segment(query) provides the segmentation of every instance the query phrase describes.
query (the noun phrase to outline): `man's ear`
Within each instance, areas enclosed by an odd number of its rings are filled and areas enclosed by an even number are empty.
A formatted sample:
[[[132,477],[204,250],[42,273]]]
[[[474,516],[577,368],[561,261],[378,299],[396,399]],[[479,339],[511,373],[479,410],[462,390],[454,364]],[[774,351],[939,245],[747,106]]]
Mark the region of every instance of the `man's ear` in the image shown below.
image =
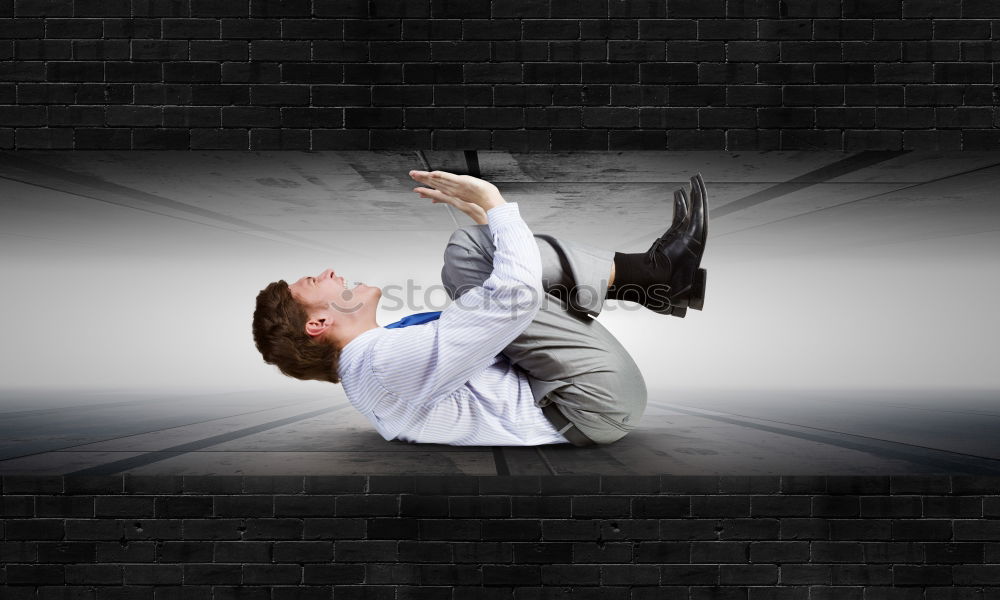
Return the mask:
[[[310,317],[305,326],[306,333],[312,337],[319,335],[322,333],[332,325],[332,321],[329,315],[316,315]]]

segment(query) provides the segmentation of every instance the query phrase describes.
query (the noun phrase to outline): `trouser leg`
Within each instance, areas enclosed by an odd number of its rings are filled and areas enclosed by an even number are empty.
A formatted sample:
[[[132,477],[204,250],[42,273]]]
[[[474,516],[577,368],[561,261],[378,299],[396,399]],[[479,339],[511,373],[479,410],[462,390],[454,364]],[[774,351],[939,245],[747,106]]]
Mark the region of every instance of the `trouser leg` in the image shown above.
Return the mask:
[[[535,233],[542,260],[544,288],[547,292],[542,308],[531,324],[503,352],[515,365],[526,373],[537,405],[543,407],[551,403],[591,441],[598,444],[611,443],[623,437],[637,425],[646,405],[646,387],[641,372],[620,342],[590,315],[597,315],[603,307],[614,252]],[[495,247],[487,225],[472,225],[455,230],[446,248],[441,280],[453,300],[468,288],[481,285],[492,272]]]

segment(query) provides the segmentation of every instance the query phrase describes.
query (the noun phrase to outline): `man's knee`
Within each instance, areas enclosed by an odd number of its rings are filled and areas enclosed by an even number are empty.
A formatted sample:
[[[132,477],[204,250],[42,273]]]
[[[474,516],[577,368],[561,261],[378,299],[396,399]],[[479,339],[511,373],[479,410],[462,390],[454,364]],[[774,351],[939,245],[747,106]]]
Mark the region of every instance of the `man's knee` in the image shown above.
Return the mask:
[[[451,235],[444,251],[444,263],[441,273],[441,279],[452,301],[469,289],[481,285],[492,269],[492,260],[488,258],[488,254],[483,244],[492,243],[492,237],[487,226],[471,225],[456,229]]]
[[[480,225],[475,224],[460,227],[453,231],[448,241],[448,245],[455,245],[463,247],[479,247],[479,241],[485,238],[492,240],[488,225]]]

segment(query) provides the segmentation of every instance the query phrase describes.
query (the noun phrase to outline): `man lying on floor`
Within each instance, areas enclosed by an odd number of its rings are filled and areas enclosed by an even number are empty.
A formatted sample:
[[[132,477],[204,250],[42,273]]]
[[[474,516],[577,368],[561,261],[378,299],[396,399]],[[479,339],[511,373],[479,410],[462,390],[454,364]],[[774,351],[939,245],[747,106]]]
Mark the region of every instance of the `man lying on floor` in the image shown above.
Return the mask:
[[[706,240],[708,213],[705,186],[700,174],[691,178],[691,200],[683,189],[675,191],[673,225],[644,253],[624,254],[532,232],[520,216],[517,203],[507,203],[494,185],[473,176],[411,170],[410,176],[424,186],[413,189],[422,197],[456,207],[477,223],[454,231],[445,249],[442,281],[452,301],[443,311],[414,314],[381,328],[374,318],[382,290],[361,283],[350,289],[332,269],[289,283],[274,281],[258,294],[253,320],[253,338],[265,361],[293,378],[341,383],[351,404],[367,417],[384,439],[434,444],[527,446],[567,442],[579,446],[613,443],[635,428],[645,409],[647,392],[642,374],[623,346],[596,319],[606,299],[635,301],[660,314],[684,317],[688,308],[703,308],[706,273],[700,266]]]

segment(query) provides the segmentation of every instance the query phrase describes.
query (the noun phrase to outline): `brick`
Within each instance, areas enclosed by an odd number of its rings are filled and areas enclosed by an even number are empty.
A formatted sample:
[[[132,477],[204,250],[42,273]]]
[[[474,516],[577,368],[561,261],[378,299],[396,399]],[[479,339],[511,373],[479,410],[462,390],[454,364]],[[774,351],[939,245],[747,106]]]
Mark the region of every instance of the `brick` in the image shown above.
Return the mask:
[[[862,542],[861,547],[865,562],[872,563],[918,563],[923,561],[924,553],[922,544],[911,542]]]
[[[900,519],[892,522],[892,536],[894,540],[911,541],[923,541],[948,540],[952,538],[952,522],[944,519]]]
[[[831,519],[830,524],[830,540],[866,540],[891,539],[891,521],[887,520],[867,519]]]
[[[690,600],[745,600],[747,597],[748,589],[745,587],[727,587],[729,586],[717,587],[690,587]]]
[[[483,581],[484,585],[501,585],[508,584],[522,586],[540,584],[541,580],[540,566],[521,565],[484,565],[482,569]]]
[[[949,2],[941,0],[907,0],[903,5],[903,18],[939,18],[958,17],[961,13],[961,7],[960,3]]]
[[[778,567],[774,565],[734,565],[724,564],[720,566],[720,582],[723,586],[764,585],[775,585],[778,581]]]
[[[24,505],[24,500],[29,501],[27,508],[28,513],[19,515],[11,514],[6,516],[32,516],[32,512],[39,517],[94,517],[95,498],[91,496],[39,496],[35,498],[27,497],[0,497],[5,505],[12,500],[17,501],[22,498],[17,504]]]
[[[95,499],[94,510],[94,515],[98,517],[120,517],[151,518],[155,516],[154,505],[154,497],[129,497],[99,496]]]
[[[952,578],[955,585],[968,586],[980,586],[987,585],[996,586],[1000,585],[1000,565],[955,565],[952,569]]]
[[[777,61],[781,55],[781,50],[779,45],[770,42],[742,41],[731,41],[726,43],[726,57],[729,62],[746,62],[761,63]]]
[[[814,82],[814,69],[813,65],[807,64],[761,64],[758,68],[758,80],[762,83],[785,84],[801,84]],[[785,493],[799,493],[798,490],[794,491],[790,490]]]
[[[5,540],[11,541],[24,540],[60,540],[64,538],[66,530],[63,521],[58,519],[31,519],[29,520],[10,520],[5,523]]]
[[[479,585],[482,581],[479,565],[444,565],[426,564],[417,566],[419,581],[427,585]]]
[[[859,587],[829,586],[814,586],[810,588],[810,600],[861,600],[863,596],[863,588]]]
[[[891,494],[946,494],[951,492],[951,479],[947,477],[921,476],[892,476],[890,480]]]
[[[569,563],[572,559],[572,544],[565,542],[543,542],[539,543],[513,543],[514,563],[543,563],[547,564],[558,563]]]
[[[153,563],[156,559],[156,543],[149,541],[133,541],[125,539],[111,542],[96,542],[97,556],[97,561],[102,563],[117,562],[142,563]]]
[[[811,513],[812,498],[808,496],[784,495],[774,496],[750,496],[751,505],[750,516],[755,517],[769,516],[778,517],[808,517]]]
[[[931,586],[926,588],[926,596],[919,596],[917,600],[922,600],[925,598],[928,600],[983,600],[988,597],[983,594],[984,588],[978,588],[956,587],[952,586],[944,587],[935,587]]]
[[[601,518],[624,517],[630,516],[630,498],[611,496],[607,497],[595,496],[580,496],[572,498],[572,517],[577,518]]]
[[[544,585],[573,585],[577,586],[598,585],[601,579],[601,570],[589,565],[543,565],[541,568],[541,583]]]
[[[157,560],[161,563],[184,562],[212,562],[213,558],[213,545],[200,541],[194,542],[172,541],[163,542],[157,543]]]
[[[333,516],[335,504],[339,499],[334,496],[315,495],[301,496],[287,496],[279,495],[273,497],[274,507],[274,516],[279,517],[288,517]],[[275,113],[266,112],[269,118]],[[278,124],[274,122],[270,124]]]
[[[928,19],[907,19],[903,20],[874,20],[874,36],[876,40],[926,40],[932,37],[933,22]]]
[[[716,565],[683,564],[673,565],[660,565],[660,582],[665,585],[717,585],[719,581],[720,566]]]
[[[840,564],[831,566],[832,584],[836,586],[861,585],[868,586],[887,585],[892,582],[892,568],[888,565],[845,565]]]
[[[574,542],[573,547],[573,563],[618,563],[631,562],[633,558],[633,544],[629,543],[609,542]]]
[[[272,543],[261,541],[222,541],[214,542],[211,546],[215,563],[221,563],[270,562],[272,553]]]
[[[273,561],[277,563],[288,562],[302,563],[315,562],[329,562],[333,560],[334,552],[333,542],[323,541],[278,541],[273,544]]]
[[[13,564],[6,567],[6,583],[12,585],[50,585],[63,583],[65,579],[65,567],[62,565],[19,565]]]
[[[861,544],[853,542],[839,542],[813,541],[811,544],[811,557],[813,562],[827,562],[831,563],[840,562],[861,562],[862,558],[862,548]]]
[[[757,23],[752,20],[736,19],[716,19],[711,20],[702,20],[698,22],[698,38],[703,40],[718,39],[732,40],[751,39],[757,37]]]
[[[242,565],[242,580],[244,584],[282,584],[291,585],[301,583],[302,577],[302,566],[298,565],[276,565],[254,564],[252,565]]]
[[[508,542],[457,542],[450,544],[454,557],[454,563],[510,563],[513,559],[513,544]]]
[[[182,520],[183,528],[183,535],[185,539],[204,540],[235,540],[240,539],[247,526],[243,520],[235,519],[186,519]]]
[[[923,506],[923,517],[939,517],[970,518],[983,516],[983,498],[976,496],[926,496],[922,498]],[[992,119],[992,115],[990,109],[975,109],[969,108],[945,109],[937,108],[935,112],[938,127],[978,127],[989,126]]]
[[[626,585],[654,585],[660,583],[660,572],[658,567],[654,565],[601,565],[599,570],[601,575],[601,583],[603,586]]]
[[[668,4],[668,16],[672,18],[685,17],[721,17],[725,16],[724,3],[720,0],[713,0],[705,2],[700,2],[692,0],[676,0]]]
[[[397,543],[393,541],[336,541],[334,550],[337,563],[347,562],[383,561],[394,560],[397,555]]]
[[[867,41],[875,39],[873,20],[863,19],[816,19],[813,25],[813,39],[818,40],[862,40]]]
[[[546,19],[542,20],[528,19],[522,20],[522,35],[524,40],[540,39],[547,40],[570,39],[580,39],[580,24],[578,20],[572,19]]]
[[[356,518],[307,518],[302,521],[302,538],[307,539],[327,539],[331,538],[342,539],[361,538],[365,536],[367,524],[366,519]]]
[[[750,544],[745,542],[715,541],[692,541],[691,546],[691,563],[744,563],[748,560]]]
[[[775,519],[756,519],[723,519],[717,531],[719,538],[725,540],[748,539],[774,539],[779,536],[780,522]]]
[[[216,600],[270,600],[271,596],[269,587],[261,586],[215,586],[213,589],[213,598]]]
[[[979,495],[983,494],[996,495],[1000,489],[1000,477],[994,476],[967,476],[957,475],[951,477],[952,482],[951,489],[951,493],[958,495]],[[950,65],[954,67],[960,67],[964,65]],[[969,65],[978,68],[982,65]]]
[[[571,498],[567,496],[514,496],[510,498],[511,504],[511,516],[515,518],[520,517],[555,518],[569,517],[571,509]]]
[[[331,592],[328,586],[307,587],[297,586],[281,586],[272,588],[271,595],[272,600],[329,600]]]
[[[90,542],[38,542],[37,547],[37,558],[39,563],[79,563],[94,562],[96,558],[96,548],[94,543]]]
[[[303,583],[307,585],[336,584],[363,583],[365,578],[365,565],[313,564],[306,564],[303,568]]]
[[[797,565],[782,564],[779,569],[779,580],[782,585],[816,585],[829,584],[832,580],[832,565],[823,565],[805,564]]]
[[[183,577],[182,565],[137,565],[127,564],[123,566],[124,572],[124,576],[123,580],[125,585],[174,585],[182,583]]]
[[[212,501],[212,515],[219,517],[269,517],[274,516],[274,496],[240,495],[242,496],[213,496]]]
[[[986,562],[990,562],[988,558],[984,561],[984,550],[986,545],[978,543],[936,543],[932,542],[923,544],[926,562],[933,564],[939,563],[950,564],[959,564],[963,563],[972,564]]]
[[[503,519],[501,520],[485,520],[481,524],[477,521],[451,521],[450,523],[458,525],[453,533],[446,533],[449,522],[441,521],[422,521],[421,526],[421,536],[426,539],[472,539],[479,537],[485,541],[533,541],[541,539],[542,523],[536,520],[529,520]]]
[[[692,552],[690,543],[684,542],[668,542],[650,541],[635,544],[634,560],[641,563],[650,562],[663,564],[670,563],[687,563],[691,558]],[[713,549],[701,551],[710,553]]]
[[[79,564],[65,566],[65,580],[67,585],[121,585],[123,580],[123,569],[121,565],[89,564]]]
[[[750,496],[691,496],[691,515],[697,517],[750,517]]]
[[[303,524],[302,520],[296,519],[258,519],[247,519],[245,522],[246,530],[243,534],[243,539],[254,540],[283,539],[301,539],[303,534]]]
[[[785,541],[781,542],[771,541],[761,541],[759,542],[751,542],[749,546],[749,561],[755,563],[771,563],[808,562],[810,555],[809,541]]]
[[[511,516],[511,499],[503,497],[491,497],[460,496],[448,498],[448,515],[454,518],[498,518]]]
[[[644,19],[639,21],[638,37],[644,40],[693,40],[697,34],[697,21],[684,19]],[[607,22],[601,22],[602,29],[607,28]],[[612,37],[620,39],[621,35]],[[605,30],[605,34],[612,33]]]
[[[410,540],[419,538],[419,523],[416,519],[408,518],[394,519],[396,518],[378,518],[368,520],[366,526],[366,537],[369,539],[387,539]]]
[[[187,564],[183,566],[184,585],[202,584],[221,585],[239,585],[242,580],[242,566],[235,564]]]
[[[599,538],[599,526],[597,521],[592,519],[580,520],[561,519],[557,520],[541,520],[541,535],[544,540],[587,540]]]
[[[781,86],[755,85],[751,86],[726,86],[726,96],[727,104],[731,106],[751,106],[755,107],[768,106],[775,106],[781,104]],[[752,503],[756,501],[752,497]],[[780,496],[775,496],[775,498],[780,498]],[[776,500],[775,503],[781,503]]]
[[[844,103],[848,105],[863,105],[868,106],[877,105],[899,106],[903,104],[903,86],[878,85],[874,86],[860,85],[846,86],[844,93]]]
[[[896,565],[893,570],[893,584],[902,586],[909,585],[917,585],[921,586],[936,585],[952,585],[952,566],[946,566],[914,565]]]
[[[275,20],[261,19],[230,19],[224,18],[220,20],[221,24],[221,38],[226,39],[274,39],[280,37],[280,22]]]
[[[760,20],[757,22],[758,26],[758,33],[757,37],[762,40],[766,39],[785,40],[797,39],[806,40],[812,39],[813,21],[805,19],[785,19],[781,20]]]

